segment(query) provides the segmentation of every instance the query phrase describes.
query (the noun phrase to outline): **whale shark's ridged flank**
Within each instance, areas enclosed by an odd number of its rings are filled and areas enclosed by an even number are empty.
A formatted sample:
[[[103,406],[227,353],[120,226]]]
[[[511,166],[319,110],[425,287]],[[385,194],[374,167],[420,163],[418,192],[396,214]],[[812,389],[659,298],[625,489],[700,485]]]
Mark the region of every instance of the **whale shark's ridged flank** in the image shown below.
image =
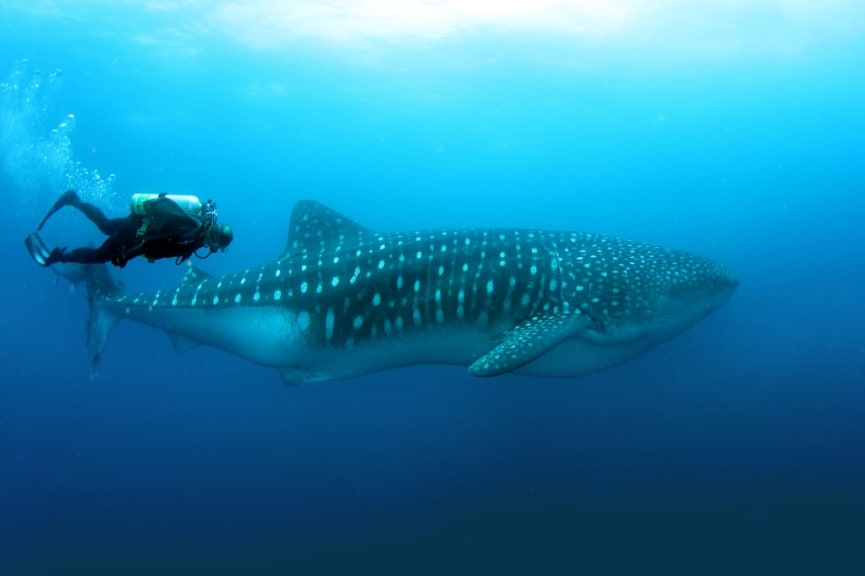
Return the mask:
[[[192,269],[176,288],[149,293],[121,295],[114,291],[93,296],[95,317],[130,318],[167,331],[179,341],[209,344],[280,370],[288,382],[352,376],[407,364],[445,363],[466,365],[475,377],[515,372],[552,376],[578,376],[626,360],[689,327],[726,302],[739,281],[721,264],[693,254],[596,234],[512,229],[460,230],[378,233],[314,201],[301,201],[292,212],[286,249],[274,263],[215,278]],[[103,323],[101,343],[113,322]]]

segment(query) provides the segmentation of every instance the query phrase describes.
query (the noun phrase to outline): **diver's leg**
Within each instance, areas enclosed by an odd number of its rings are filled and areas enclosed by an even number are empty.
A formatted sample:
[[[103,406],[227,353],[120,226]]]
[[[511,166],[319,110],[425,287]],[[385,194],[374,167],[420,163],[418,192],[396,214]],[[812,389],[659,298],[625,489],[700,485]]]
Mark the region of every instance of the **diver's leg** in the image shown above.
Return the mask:
[[[57,263],[74,263],[91,264],[107,262],[110,259],[101,248],[95,248],[83,247],[68,251],[64,248],[56,248],[52,250],[49,257],[46,261],[46,265]]]
[[[120,267],[124,267],[128,259],[126,255],[127,244],[124,238],[116,234],[107,238],[99,248],[82,247],[67,252],[65,248],[55,248],[50,254],[45,265],[49,265],[57,262],[90,264],[110,262]]]
[[[100,208],[92,204],[82,201],[75,191],[70,189],[62,195],[54,204],[40,223],[37,230],[41,230],[48,219],[61,208],[65,206],[72,206],[76,208],[97,226],[103,234],[110,235],[114,233],[124,222],[126,218],[118,218],[112,219],[108,218]]]
[[[79,205],[80,200],[76,192],[72,189],[68,190],[58,198],[46,214],[37,228],[37,230],[41,230],[48,219],[62,207],[70,205]]]
[[[109,236],[101,246],[97,248],[86,247],[78,248],[69,251],[64,247],[57,247],[49,251],[44,243],[37,233],[31,233],[25,240],[25,245],[32,259],[38,264],[46,267],[56,263],[74,263],[89,264],[102,263],[110,261],[114,264],[123,267],[128,259],[126,255],[126,243],[120,235]]]
[[[119,234],[110,235],[99,248],[83,247],[67,251],[66,247],[60,248],[55,248],[49,252],[37,234],[33,233],[25,240],[28,250],[35,261],[44,267],[57,263],[71,263],[92,264],[110,262],[123,268],[128,260],[126,255],[127,245],[126,239]]]
[[[100,208],[92,204],[80,201],[73,205],[79,210],[92,222],[97,226],[102,233],[110,236],[125,222],[126,218],[108,218]]]

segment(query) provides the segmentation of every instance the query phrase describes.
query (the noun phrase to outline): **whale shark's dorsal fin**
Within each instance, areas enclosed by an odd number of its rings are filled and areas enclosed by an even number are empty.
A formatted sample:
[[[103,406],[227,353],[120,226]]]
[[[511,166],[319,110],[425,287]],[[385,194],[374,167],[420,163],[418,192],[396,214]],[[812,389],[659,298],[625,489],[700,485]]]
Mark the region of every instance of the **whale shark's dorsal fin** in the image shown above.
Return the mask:
[[[351,238],[357,238],[372,232],[369,229],[361,225],[341,214],[317,202],[309,200],[302,200],[297,203],[293,209],[290,221],[288,239],[284,252],[280,255],[280,259],[300,251],[315,252],[324,247],[334,245]]]
[[[212,277],[212,275],[190,264],[181,282],[181,285],[195,285],[207,279]]]

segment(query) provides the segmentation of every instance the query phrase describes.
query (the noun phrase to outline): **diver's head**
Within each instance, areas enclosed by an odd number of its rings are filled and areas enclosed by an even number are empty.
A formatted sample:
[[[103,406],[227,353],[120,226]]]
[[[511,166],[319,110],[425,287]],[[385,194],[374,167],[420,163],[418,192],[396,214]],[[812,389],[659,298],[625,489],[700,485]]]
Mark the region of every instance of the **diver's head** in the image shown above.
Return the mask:
[[[205,238],[205,242],[212,252],[220,251],[224,251],[233,240],[233,233],[231,229],[227,224],[216,223],[210,226],[209,225]]]

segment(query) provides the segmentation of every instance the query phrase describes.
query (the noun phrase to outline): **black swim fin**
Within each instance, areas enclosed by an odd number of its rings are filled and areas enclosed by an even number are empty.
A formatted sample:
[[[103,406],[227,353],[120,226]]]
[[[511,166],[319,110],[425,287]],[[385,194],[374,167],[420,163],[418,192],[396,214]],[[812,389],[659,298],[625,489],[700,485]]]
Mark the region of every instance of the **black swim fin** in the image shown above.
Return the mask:
[[[77,205],[80,199],[75,191],[70,189],[68,190],[58,198],[46,214],[37,228],[37,231],[42,229],[45,224],[50,217],[64,206],[71,205]]]
[[[32,259],[41,266],[46,267],[61,261],[61,259],[67,248],[55,248],[49,252],[46,246],[37,233],[32,233],[25,238],[25,245]]]
[[[25,239],[25,245],[32,259],[38,264],[42,266],[48,266],[51,255],[41,238],[35,232],[28,235]]]

